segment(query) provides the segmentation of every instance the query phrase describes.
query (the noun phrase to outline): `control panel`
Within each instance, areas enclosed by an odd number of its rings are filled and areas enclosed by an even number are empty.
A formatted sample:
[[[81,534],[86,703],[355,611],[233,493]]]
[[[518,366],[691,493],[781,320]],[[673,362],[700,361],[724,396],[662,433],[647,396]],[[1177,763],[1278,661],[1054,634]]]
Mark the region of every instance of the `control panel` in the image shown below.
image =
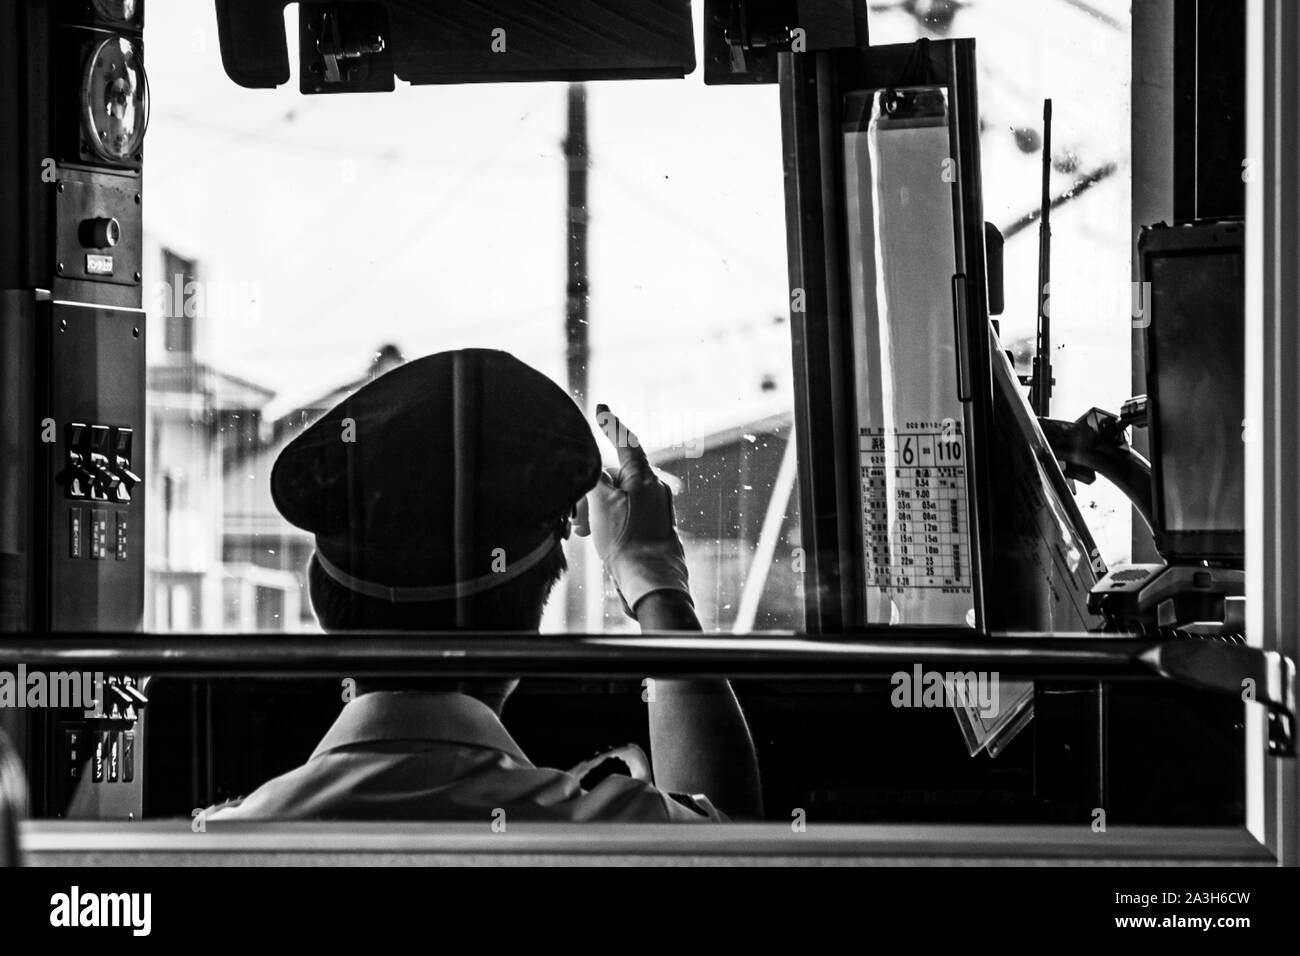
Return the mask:
[[[52,792],[55,800],[51,809],[55,816],[70,818],[139,819],[142,806],[145,708],[149,701],[145,690],[148,680],[131,674],[84,675],[96,690],[88,710],[59,710],[54,720],[54,750]]]
[[[42,447],[46,463],[44,480],[51,545],[47,556],[48,626],[54,631],[131,631],[140,628],[143,606],[144,443],[140,435],[144,417],[144,315],[140,310],[54,301],[48,310],[44,336],[55,373],[49,380],[48,404],[42,419]]]
[[[141,479],[132,469],[134,428],[74,422],[66,426],[66,467],[59,479],[68,500],[68,558],[77,559],[129,561],[137,545],[134,533],[134,509],[129,508]]]

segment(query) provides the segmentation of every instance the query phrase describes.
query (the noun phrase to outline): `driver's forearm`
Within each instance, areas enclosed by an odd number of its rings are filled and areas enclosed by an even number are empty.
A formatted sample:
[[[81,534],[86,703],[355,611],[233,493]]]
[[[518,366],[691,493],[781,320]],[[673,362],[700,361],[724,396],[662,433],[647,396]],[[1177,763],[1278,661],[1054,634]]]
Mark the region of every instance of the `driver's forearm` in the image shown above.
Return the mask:
[[[706,794],[718,808],[734,819],[761,819],[762,807],[758,768],[753,743],[742,711],[728,680],[654,680],[648,700],[651,755],[656,785],[664,791]],[[637,604],[636,614],[643,631],[701,630],[691,603],[675,591],[658,591],[648,595]]]

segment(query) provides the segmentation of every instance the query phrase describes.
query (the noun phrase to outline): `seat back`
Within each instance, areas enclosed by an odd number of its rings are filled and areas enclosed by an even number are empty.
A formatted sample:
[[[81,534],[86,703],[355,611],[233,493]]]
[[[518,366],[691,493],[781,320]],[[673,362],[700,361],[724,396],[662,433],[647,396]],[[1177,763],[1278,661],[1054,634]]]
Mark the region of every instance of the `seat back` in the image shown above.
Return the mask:
[[[18,822],[27,815],[28,792],[24,772],[16,751],[4,731],[0,729],[0,867],[20,865]]]

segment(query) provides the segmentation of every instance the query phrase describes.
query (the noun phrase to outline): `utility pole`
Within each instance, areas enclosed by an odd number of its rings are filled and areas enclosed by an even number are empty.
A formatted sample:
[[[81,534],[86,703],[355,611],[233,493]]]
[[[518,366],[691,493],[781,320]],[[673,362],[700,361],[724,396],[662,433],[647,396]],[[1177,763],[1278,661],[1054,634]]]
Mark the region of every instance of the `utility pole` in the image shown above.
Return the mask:
[[[589,343],[589,286],[587,252],[588,216],[588,171],[590,163],[587,132],[586,88],[582,83],[571,83],[568,89],[567,129],[563,145],[567,178],[566,227],[566,303],[565,326],[567,386],[575,402],[589,416],[592,410],[588,391],[590,350]],[[585,632],[603,628],[604,584],[601,566],[587,548],[577,547],[569,551],[570,569],[565,596],[565,622],[581,622]]]
[[[563,146],[567,170],[567,261],[566,306],[567,384],[573,398],[584,411],[588,411],[588,363],[589,359],[588,312],[589,293],[587,251],[587,192],[589,159],[587,133],[586,90],[582,83],[574,83],[569,85],[567,131]]]

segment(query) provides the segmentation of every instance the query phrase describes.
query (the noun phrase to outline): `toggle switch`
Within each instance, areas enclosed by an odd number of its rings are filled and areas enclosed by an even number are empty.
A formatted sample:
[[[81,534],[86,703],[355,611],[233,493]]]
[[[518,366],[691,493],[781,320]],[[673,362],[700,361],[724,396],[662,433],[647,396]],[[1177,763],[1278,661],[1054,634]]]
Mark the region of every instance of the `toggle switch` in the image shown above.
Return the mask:
[[[136,704],[136,698],[127,692],[125,688],[119,683],[117,677],[109,677],[107,690],[111,693],[110,702],[114,705],[123,704],[129,706]]]
[[[111,431],[107,425],[91,425],[90,430],[89,454],[87,466],[92,476],[91,497],[100,500],[108,500],[109,496],[116,497],[116,489],[120,481],[119,477],[111,469],[110,451]]]
[[[94,475],[87,469],[79,465],[71,468],[69,475],[69,494],[76,498],[86,498],[91,496]]]
[[[134,678],[128,676],[123,679],[122,689],[128,694],[131,695],[137,705],[144,706],[149,702],[147,697],[135,684]]]
[[[133,435],[133,428],[120,427],[113,430],[113,463],[120,483],[117,489],[117,500],[129,503],[133,489],[141,482],[140,477],[131,470]]]
[[[91,494],[91,487],[94,476],[87,466],[88,449],[88,425],[74,422],[68,424],[66,429],[67,449],[67,466],[64,477],[70,498],[88,498]]]

